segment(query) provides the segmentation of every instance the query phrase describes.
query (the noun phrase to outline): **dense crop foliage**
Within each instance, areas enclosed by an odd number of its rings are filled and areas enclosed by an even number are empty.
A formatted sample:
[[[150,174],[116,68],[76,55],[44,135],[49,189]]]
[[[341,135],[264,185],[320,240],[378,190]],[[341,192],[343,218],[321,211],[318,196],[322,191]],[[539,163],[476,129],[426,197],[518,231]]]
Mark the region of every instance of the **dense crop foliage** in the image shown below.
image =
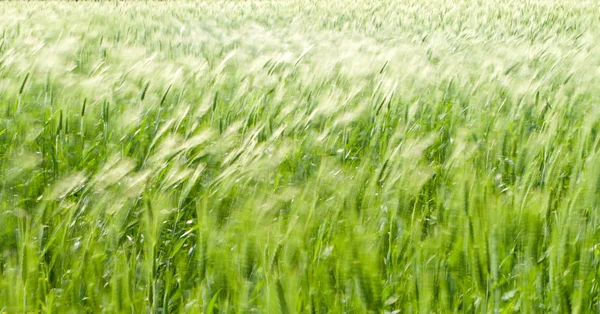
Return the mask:
[[[58,3],[0,2],[0,312],[97,313],[237,312],[286,313],[372,313],[600,312],[600,5],[595,1],[468,1],[464,0],[322,1],[285,1],[211,1],[195,3]]]

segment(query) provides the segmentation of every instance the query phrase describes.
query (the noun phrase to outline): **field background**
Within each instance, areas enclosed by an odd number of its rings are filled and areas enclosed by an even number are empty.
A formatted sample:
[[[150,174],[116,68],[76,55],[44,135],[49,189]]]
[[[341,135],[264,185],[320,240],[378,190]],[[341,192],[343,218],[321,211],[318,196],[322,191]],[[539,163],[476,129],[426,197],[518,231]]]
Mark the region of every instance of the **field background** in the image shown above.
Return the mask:
[[[423,313],[600,312],[600,6],[597,1],[468,1],[464,0],[322,1],[278,1],[126,2],[116,3],[0,2],[0,312],[94,313],[249,312],[272,313]]]

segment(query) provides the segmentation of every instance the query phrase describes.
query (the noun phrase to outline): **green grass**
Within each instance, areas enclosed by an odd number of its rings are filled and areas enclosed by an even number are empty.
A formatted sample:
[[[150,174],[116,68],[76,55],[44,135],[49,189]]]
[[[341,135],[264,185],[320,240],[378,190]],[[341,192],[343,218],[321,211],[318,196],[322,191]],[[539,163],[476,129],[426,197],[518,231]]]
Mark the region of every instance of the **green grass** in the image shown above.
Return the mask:
[[[0,312],[93,313],[249,312],[272,313],[511,313],[600,313],[600,23],[600,6],[596,1],[554,0],[524,1],[407,1],[292,1],[121,2],[91,3],[0,2]]]

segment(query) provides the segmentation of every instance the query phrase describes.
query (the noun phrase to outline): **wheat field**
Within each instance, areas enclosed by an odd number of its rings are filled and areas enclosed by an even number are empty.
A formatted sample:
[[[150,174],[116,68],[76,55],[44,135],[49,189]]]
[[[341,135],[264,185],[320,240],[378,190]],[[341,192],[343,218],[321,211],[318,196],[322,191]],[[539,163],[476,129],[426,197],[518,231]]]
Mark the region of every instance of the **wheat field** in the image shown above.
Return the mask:
[[[600,4],[596,1],[555,0],[507,1],[427,0],[225,1],[210,0],[195,2],[0,2],[0,313],[600,313]]]

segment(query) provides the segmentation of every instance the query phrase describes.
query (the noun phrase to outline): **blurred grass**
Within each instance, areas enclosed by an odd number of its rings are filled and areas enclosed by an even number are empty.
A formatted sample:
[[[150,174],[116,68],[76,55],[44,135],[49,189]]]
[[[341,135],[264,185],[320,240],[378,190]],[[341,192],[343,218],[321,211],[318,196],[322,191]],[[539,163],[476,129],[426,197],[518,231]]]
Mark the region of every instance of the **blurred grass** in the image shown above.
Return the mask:
[[[163,312],[260,312],[264,313],[415,312],[560,312],[587,313],[600,311],[600,180],[599,129],[600,6],[594,1],[499,1],[494,3],[438,0],[421,3],[401,0],[354,2],[344,0],[317,2],[298,0],[279,2],[58,3],[0,2],[0,178],[0,312]]]

